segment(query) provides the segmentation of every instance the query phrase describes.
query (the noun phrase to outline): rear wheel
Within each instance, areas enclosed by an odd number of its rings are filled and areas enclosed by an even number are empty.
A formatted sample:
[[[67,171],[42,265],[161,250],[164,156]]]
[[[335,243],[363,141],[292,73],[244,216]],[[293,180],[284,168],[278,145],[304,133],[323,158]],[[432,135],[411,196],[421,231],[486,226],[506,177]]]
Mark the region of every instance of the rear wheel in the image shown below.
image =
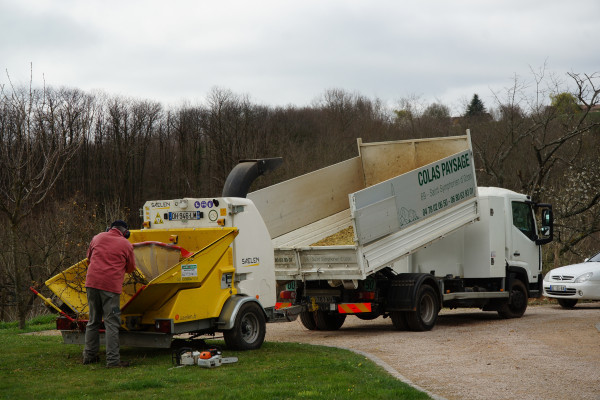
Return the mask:
[[[574,308],[578,301],[578,299],[558,299],[558,302],[560,306],[567,309],[571,309]]]
[[[260,348],[264,340],[266,332],[266,322],[263,310],[256,302],[250,302],[242,305],[235,319],[234,326],[231,330],[223,331],[225,342],[228,348],[236,350],[252,350]]]
[[[317,325],[315,319],[315,313],[313,312],[308,311],[304,311],[300,313],[300,320],[303,326],[309,330],[317,330]]]
[[[355,314],[357,318],[361,319],[362,320],[373,320],[379,317],[380,315],[379,313],[373,312],[366,312],[364,313],[359,313]]]
[[[416,299],[415,307],[415,311],[406,312],[405,315],[407,324],[411,331],[427,331],[432,329],[436,322],[440,307],[436,293],[432,286],[425,284],[419,288]]]
[[[516,279],[513,282],[510,292],[509,299],[501,307],[498,311],[498,314],[503,318],[520,318],[524,314],[528,304],[528,299],[527,290],[524,283],[520,280]]]
[[[316,325],[318,330],[326,331],[330,331],[337,330],[342,326],[346,318],[346,314],[333,313],[329,313],[318,309],[315,313],[315,317]]]
[[[394,327],[397,330],[407,330],[409,329],[408,325],[406,321],[406,312],[402,311],[394,311],[389,313]]]

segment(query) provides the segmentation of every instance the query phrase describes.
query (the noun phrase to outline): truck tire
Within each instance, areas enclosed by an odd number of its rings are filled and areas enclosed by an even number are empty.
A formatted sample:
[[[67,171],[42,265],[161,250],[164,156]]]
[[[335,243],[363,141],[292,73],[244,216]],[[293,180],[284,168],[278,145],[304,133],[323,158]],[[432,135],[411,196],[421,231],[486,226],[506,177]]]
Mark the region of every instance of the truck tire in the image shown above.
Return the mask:
[[[315,313],[315,319],[316,325],[318,330],[325,331],[331,331],[340,329],[344,322],[346,318],[346,314],[333,313],[329,313],[318,309]]]
[[[357,318],[361,319],[362,320],[368,321],[376,319],[380,316],[380,314],[376,312],[362,312],[364,313],[359,313],[355,314]]]
[[[433,287],[427,284],[423,284],[418,290],[415,303],[415,311],[405,312],[406,321],[410,330],[415,331],[427,331],[432,329],[436,322],[440,307],[436,293]]]
[[[520,318],[524,314],[528,304],[528,299],[527,290],[523,282],[519,279],[515,279],[510,290],[509,299],[502,305],[498,311],[499,316],[506,319],[511,318]]]
[[[315,314],[314,312],[306,311],[302,311],[299,316],[300,316],[300,320],[303,326],[309,330],[317,330],[317,325],[315,319]]]
[[[390,315],[393,325],[396,330],[408,330],[409,328],[406,319],[406,312],[402,311],[391,311]]]
[[[567,309],[571,309],[574,308],[578,301],[578,299],[558,299],[558,302],[560,306]]]
[[[254,350],[260,348],[264,340],[266,332],[266,322],[264,313],[260,306],[254,302],[249,302],[242,305],[236,316],[233,328],[229,330],[223,331],[225,342],[228,348],[234,350]]]

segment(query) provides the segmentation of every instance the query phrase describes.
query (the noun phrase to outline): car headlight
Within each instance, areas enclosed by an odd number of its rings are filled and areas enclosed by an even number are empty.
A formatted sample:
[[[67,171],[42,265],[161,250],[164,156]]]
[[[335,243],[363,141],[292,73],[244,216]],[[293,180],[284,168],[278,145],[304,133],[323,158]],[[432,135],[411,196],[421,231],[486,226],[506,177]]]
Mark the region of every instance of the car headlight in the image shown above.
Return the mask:
[[[587,281],[593,276],[593,272],[588,272],[576,278],[574,282],[577,283],[582,283]]]

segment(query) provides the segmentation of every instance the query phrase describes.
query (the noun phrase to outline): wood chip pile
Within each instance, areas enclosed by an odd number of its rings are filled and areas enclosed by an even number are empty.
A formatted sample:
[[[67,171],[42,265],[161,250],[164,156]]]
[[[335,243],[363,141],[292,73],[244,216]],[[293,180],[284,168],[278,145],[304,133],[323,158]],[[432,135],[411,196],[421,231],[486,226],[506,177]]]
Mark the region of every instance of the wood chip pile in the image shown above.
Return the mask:
[[[354,234],[353,227],[349,226],[348,228],[342,230],[319,241],[315,243],[311,244],[311,246],[323,246],[346,245],[354,245],[354,239],[353,241]]]

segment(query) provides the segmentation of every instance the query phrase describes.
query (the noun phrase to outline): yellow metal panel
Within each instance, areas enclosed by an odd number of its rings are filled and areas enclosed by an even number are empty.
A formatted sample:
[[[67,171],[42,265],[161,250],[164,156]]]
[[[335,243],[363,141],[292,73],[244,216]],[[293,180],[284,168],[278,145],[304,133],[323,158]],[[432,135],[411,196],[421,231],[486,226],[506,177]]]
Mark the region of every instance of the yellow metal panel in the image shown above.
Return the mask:
[[[123,308],[123,315],[138,315],[153,311],[151,314],[161,314],[198,315],[203,313],[214,314],[209,307],[220,307],[219,301],[214,301],[221,295],[220,280],[222,274],[236,271],[233,266],[230,245],[238,232],[236,228],[218,229],[221,236],[207,246],[190,257],[178,263],[153,280]],[[199,289],[203,289],[189,292],[189,289]],[[188,299],[187,303],[179,298]],[[228,289],[227,296],[231,295]],[[208,307],[210,310],[201,310]],[[191,295],[194,300],[189,300]],[[159,310],[162,306],[165,310]],[[145,315],[144,320],[149,317]]]
[[[87,315],[88,311],[87,299],[86,295],[85,284],[88,262],[87,258],[70,267],[64,271],[56,275],[45,282],[46,286],[58,297],[71,308],[78,313]]]

